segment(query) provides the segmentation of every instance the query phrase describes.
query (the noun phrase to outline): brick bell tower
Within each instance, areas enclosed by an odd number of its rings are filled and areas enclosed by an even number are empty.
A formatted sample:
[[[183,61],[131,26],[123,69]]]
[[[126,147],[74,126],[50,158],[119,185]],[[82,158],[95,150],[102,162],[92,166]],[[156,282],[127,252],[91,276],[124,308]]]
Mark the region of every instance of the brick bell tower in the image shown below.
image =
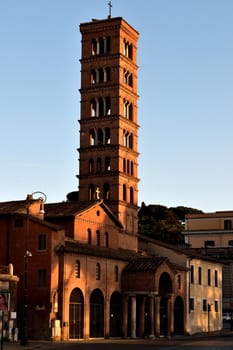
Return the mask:
[[[140,34],[134,29],[121,17],[114,18],[110,16],[105,20],[95,20],[79,25],[82,38],[81,77],[81,110],[80,131],[79,166],[79,201],[91,201],[103,199],[123,225],[126,232],[130,234],[137,234],[138,188],[138,128],[137,103],[138,99],[137,88],[137,41]]]

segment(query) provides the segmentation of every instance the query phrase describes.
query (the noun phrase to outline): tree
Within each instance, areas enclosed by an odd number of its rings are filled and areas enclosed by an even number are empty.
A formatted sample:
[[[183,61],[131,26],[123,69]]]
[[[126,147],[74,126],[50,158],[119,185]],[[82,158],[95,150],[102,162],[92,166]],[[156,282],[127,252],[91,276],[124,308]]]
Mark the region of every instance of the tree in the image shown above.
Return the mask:
[[[168,208],[166,206],[156,205],[147,205],[143,202],[139,210],[138,215],[138,230],[139,234],[145,235],[169,243],[179,245],[184,243],[184,238],[182,233],[184,229],[185,214],[196,213],[201,213],[201,211],[197,209],[180,206],[173,208],[174,207]]]

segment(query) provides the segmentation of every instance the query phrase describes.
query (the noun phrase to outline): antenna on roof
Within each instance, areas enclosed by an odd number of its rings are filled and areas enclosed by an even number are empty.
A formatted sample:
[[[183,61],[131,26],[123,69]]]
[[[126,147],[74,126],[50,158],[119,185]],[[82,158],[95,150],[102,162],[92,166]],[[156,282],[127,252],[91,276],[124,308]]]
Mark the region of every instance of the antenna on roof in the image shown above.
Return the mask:
[[[109,9],[109,13],[108,18],[110,19],[111,18],[111,14],[112,4],[110,0],[108,3]]]

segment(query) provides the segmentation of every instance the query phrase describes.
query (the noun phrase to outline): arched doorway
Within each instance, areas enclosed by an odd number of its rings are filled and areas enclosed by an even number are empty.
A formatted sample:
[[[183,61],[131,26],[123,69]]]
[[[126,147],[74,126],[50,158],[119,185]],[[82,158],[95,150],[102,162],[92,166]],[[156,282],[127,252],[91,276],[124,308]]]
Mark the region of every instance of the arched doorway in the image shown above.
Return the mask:
[[[103,337],[104,335],[104,298],[102,293],[99,289],[95,289],[91,294],[90,299],[90,337],[94,338],[99,337]]]
[[[169,323],[168,316],[168,301],[172,293],[172,281],[170,275],[166,272],[165,272],[161,274],[159,282],[159,294],[161,298],[160,301],[160,336],[167,336],[169,333],[168,327]]]
[[[113,337],[120,337],[121,335],[121,330],[122,324],[121,326],[122,320],[122,304],[121,296],[119,292],[114,292],[111,297],[110,300],[110,336]]]
[[[83,338],[83,327],[84,321],[83,323],[84,315],[84,300],[83,295],[80,289],[79,288],[75,288],[72,292],[70,296],[69,309],[69,335],[70,339],[79,339]]]
[[[184,334],[184,305],[183,300],[180,296],[176,298],[174,304],[174,334],[180,335]]]

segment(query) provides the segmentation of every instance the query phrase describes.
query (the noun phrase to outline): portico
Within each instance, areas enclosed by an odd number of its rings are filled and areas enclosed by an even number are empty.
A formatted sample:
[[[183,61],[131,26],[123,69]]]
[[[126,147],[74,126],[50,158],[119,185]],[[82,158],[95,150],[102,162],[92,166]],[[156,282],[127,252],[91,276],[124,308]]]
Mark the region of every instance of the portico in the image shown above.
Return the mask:
[[[123,336],[133,338],[146,336],[150,338],[159,337],[169,337],[175,333],[179,334],[183,334],[184,330],[186,314],[184,306],[185,300],[185,288],[181,288],[181,284],[178,286],[176,282],[178,276],[185,284],[184,271],[182,270],[174,269],[166,258],[151,257],[153,258],[141,258],[128,264],[124,270],[122,276],[123,298]],[[179,308],[179,326],[174,327],[174,316]]]

